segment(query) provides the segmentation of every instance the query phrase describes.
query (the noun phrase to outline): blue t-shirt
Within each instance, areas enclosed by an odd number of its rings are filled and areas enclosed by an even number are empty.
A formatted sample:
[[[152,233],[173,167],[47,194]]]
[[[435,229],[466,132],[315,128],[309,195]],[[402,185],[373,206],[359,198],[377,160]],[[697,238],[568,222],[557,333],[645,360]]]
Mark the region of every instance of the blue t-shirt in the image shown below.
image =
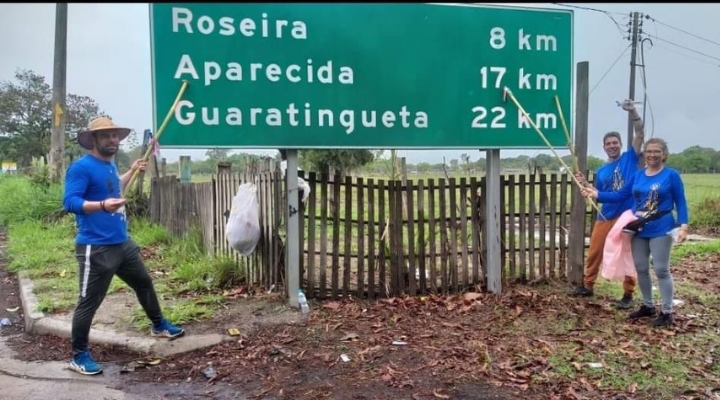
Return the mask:
[[[677,212],[677,224],[688,224],[689,219],[684,187],[680,174],[672,168],[664,167],[662,171],[653,176],[647,176],[644,169],[637,172],[619,192],[598,192],[598,200],[607,202],[622,201],[629,198],[633,201],[632,208],[633,213],[648,211],[655,209],[659,212],[670,211],[658,219],[652,220],[644,224],[641,231],[637,232],[636,236],[646,238],[660,237],[666,234],[676,226],[675,219],[672,212],[674,207]]]
[[[638,156],[632,146],[630,146],[617,160],[605,164],[598,169],[595,175],[595,186],[598,192],[617,192],[622,188],[632,175],[638,171]],[[602,215],[598,215],[598,220],[611,220],[619,217],[625,211],[631,208],[633,199],[629,198],[623,201],[615,203],[606,203],[601,200],[602,204],[601,211]]]
[[[71,164],[67,171],[63,201],[63,207],[67,212],[76,214],[78,232],[76,238],[76,244],[95,245],[112,245],[125,243],[128,239],[126,218],[124,206],[113,213],[99,211],[88,214],[83,211],[83,201],[101,201],[110,198],[121,198],[121,185],[120,176],[116,166],[113,162],[105,161],[88,154]]]

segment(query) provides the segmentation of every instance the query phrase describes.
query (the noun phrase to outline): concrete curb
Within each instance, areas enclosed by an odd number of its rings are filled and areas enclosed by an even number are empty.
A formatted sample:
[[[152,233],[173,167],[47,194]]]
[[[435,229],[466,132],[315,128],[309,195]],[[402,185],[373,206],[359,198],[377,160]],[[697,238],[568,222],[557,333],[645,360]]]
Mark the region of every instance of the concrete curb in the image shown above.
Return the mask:
[[[122,347],[139,353],[164,357],[188,352],[218,344],[224,341],[234,340],[229,336],[217,334],[192,335],[187,333],[183,336],[174,340],[158,339],[147,336],[135,336],[91,328],[90,335],[90,343]],[[30,334],[49,334],[64,338],[71,339],[71,323],[50,317],[37,310],[38,301],[33,291],[34,284],[23,271],[18,274],[22,304],[24,315],[25,331]]]

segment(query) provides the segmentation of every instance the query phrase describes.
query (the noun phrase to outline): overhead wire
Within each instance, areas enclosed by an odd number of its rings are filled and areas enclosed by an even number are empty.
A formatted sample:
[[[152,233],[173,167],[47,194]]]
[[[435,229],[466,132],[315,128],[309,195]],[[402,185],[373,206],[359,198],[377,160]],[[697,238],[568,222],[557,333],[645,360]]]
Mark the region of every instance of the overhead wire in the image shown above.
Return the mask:
[[[660,24],[669,28],[679,31],[688,35],[707,42],[715,45],[720,47],[720,43],[718,42],[701,36],[676,27],[658,20],[648,15],[646,15],[647,18],[651,20],[656,24]]]
[[[715,60],[720,61],[720,58],[695,50],[685,46],[681,45],[660,37],[650,34],[646,34],[650,37],[654,38],[658,40],[672,45],[697,54],[710,58]]]
[[[595,84],[591,90],[590,89],[589,95],[593,93],[594,89],[595,90],[614,67],[618,62],[627,52],[631,47],[631,45],[628,45],[612,64],[606,71],[602,76],[599,81]]]
[[[662,45],[657,44],[653,46],[676,54],[682,56],[701,62],[718,67],[720,67],[720,64],[717,63],[709,60],[705,59],[692,55],[680,52],[669,47],[662,46]]]
[[[605,14],[616,26],[623,37],[625,36],[625,32],[617,21],[613,16],[613,14],[617,15],[621,15],[625,16],[625,13],[613,12],[608,11],[596,8],[580,6],[562,3],[551,3],[553,4],[565,7],[568,7],[585,10],[597,12]]]
[[[647,91],[646,68],[646,61],[644,53],[644,44],[646,40],[649,40],[651,45],[653,44],[651,39],[647,38],[641,40],[640,49],[641,67],[640,71],[641,79],[643,86],[643,92],[644,96],[643,103],[643,112],[642,121],[644,125],[647,122],[645,112],[649,109],[651,117],[652,129],[650,135],[651,139],[654,135],[654,129],[655,125],[654,114]]]
[[[653,48],[656,47],[676,54],[685,57],[701,62],[715,66],[720,68],[720,63],[703,58],[697,57],[697,56],[681,52],[669,47],[659,44],[653,44]],[[649,16],[647,18],[653,22],[655,33],[655,38],[659,37],[658,30],[658,26],[661,22]],[[681,29],[673,27],[668,24],[662,23],[665,25],[681,31]],[[695,53],[700,53],[688,48],[686,50],[692,51]],[[692,36],[696,36],[688,32],[684,32]],[[706,56],[703,52],[699,54]],[[716,58],[711,56],[710,58],[714,59]],[[677,46],[683,48],[685,46]],[[705,40],[710,40],[702,38]]]

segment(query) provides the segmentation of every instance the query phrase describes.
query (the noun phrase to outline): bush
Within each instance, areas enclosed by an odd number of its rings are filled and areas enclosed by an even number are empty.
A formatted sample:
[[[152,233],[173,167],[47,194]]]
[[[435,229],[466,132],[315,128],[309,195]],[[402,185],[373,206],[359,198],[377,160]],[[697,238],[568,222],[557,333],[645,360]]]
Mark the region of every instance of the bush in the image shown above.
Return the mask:
[[[694,228],[707,229],[716,234],[720,229],[720,197],[707,197],[689,209],[691,223]]]
[[[62,185],[49,183],[41,178],[35,180],[17,176],[1,176],[0,183],[0,224],[8,225],[28,220],[46,220],[64,214],[62,207]]]

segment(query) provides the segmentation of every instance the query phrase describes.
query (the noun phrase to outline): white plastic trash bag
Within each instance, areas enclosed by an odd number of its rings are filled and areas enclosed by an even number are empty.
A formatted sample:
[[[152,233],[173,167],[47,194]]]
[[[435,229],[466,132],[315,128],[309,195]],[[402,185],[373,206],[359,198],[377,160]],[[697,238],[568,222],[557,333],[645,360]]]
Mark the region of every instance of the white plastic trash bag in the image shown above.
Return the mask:
[[[304,179],[300,178],[298,178],[298,189],[302,191],[302,197],[301,201],[304,203],[306,202],[311,190],[309,185]]]
[[[260,239],[259,212],[259,206],[257,202],[257,189],[254,183],[246,183],[239,186],[238,191],[233,199],[231,208],[225,230],[226,238],[232,248],[245,256],[251,255]]]

